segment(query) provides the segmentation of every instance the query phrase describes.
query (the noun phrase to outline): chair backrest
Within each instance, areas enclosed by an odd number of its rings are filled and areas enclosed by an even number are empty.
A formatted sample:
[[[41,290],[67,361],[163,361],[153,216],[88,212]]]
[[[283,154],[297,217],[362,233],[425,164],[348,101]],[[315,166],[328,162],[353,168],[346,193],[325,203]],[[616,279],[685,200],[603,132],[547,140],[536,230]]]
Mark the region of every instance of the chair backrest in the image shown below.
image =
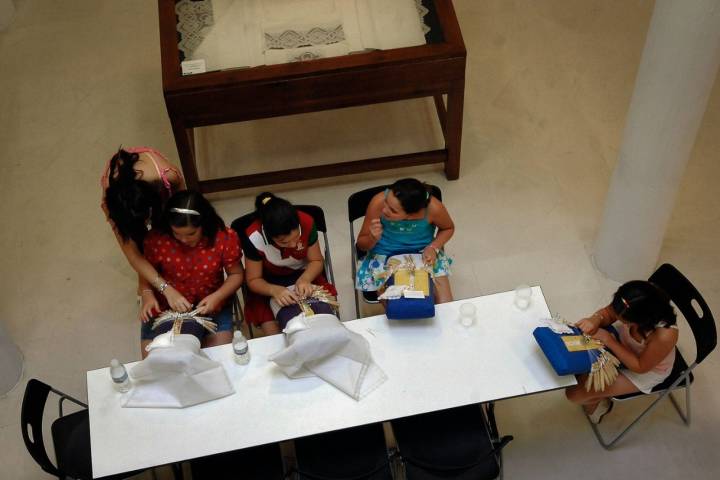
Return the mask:
[[[295,439],[296,468],[299,479],[304,480],[318,479],[327,480],[392,480],[384,431],[381,423],[376,423]]]
[[[56,476],[60,476],[61,472],[56,468],[48,457],[43,438],[42,420],[46,402],[49,394],[52,391],[50,386],[36,379],[30,379],[27,384],[24,395],[21,410],[21,427],[23,439],[27,449],[33,458],[41,467],[46,472]]]
[[[650,276],[649,281],[656,285],[668,294],[685,318],[693,333],[697,350],[696,363],[700,363],[717,345],[717,333],[714,318],[706,302],[692,283],[671,264],[663,264]],[[702,312],[698,313],[693,304],[694,300]]]
[[[314,205],[295,205],[296,209],[312,216],[316,225],[317,230],[323,233],[327,233],[327,227],[325,219],[324,213],[321,207]]]
[[[240,217],[234,220],[231,224],[231,228],[237,233],[241,240],[246,236],[246,230],[252,223],[255,219],[255,212],[251,212]]]
[[[312,216],[318,232],[322,233],[324,241],[324,271],[323,273],[330,284],[335,284],[334,276],[331,259],[329,242],[327,234],[327,226],[324,213],[321,207],[314,205],[296,205],[296,209]]]
[[[351,223],[355,220],[364,216],[368,205],[373,197],[378,193],[383,191],[390,186],[386,185],[382,185],[380,186],[372,187],[352,194],[348,199],[348,212],[349,222]]]

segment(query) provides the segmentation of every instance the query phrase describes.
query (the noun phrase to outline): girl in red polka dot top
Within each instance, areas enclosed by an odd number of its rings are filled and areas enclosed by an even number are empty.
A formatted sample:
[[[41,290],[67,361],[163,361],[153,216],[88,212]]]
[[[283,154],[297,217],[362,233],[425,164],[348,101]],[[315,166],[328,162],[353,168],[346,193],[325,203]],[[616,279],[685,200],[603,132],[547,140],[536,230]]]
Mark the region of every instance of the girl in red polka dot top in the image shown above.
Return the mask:
[[[203,347],[231,343],[233,329],[231,296],[236,292],[243,282],[244,271],[240,262],[242,254],[237,233],[226,226],[210,203],[199,193],[192,191],[183,191],[175,194],[167,202],[159,228],[151,230],[144,239],[144,252],[147,259],[158,271],[161,276],[178,291],[204,315],[212,317],[218,325],[217,332],[206,336],[203,340]],[[150,320],[153,315],[168,308],[164,297],[156,295],[147,283],[143,288],[141,315],[143,321],[142,334],[142,348],[154,338]]]

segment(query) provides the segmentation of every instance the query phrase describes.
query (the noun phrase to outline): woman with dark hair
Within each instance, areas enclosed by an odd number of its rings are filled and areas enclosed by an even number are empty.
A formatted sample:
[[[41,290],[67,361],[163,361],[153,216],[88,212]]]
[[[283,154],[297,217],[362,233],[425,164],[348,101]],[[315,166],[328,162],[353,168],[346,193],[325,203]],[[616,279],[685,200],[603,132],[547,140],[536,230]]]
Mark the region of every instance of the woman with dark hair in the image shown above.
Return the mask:
[[[248,293],[245,305],[245,315],[249,322],[260,326],[266,335],[279,333],[279,326],[268,303],[272,297],[280,306],[287,306],[297,302],[299,298],[309,295],[313,292],[314,286],[320,286],[333,296],[338,295],[335,287],[326,280],[323,274],[324,260],[319,246],[317,229],[313,217],[296,209],[291,203],[268,192],[264,192],[257,196],[255,203],[256,211],[256,218],[246,230],[243,239],[247,277]]]
[[[452,260],[445,254],[443,247],[454,234],[454,224],[442,202],[433,196],[426,185],[414,178],[405,178],[397,181],[384,191],[379,193],[372,198],[367,208],[363,223],[356,242],[359,248],[368,252],[358,270],[355,288],[366,291],[376,291],[385,283],[386,277],[385,265],[387,259],[394,255],[414,253],[422,253],[425,264],[432,266],[435,285],[435,303],[449,302],[453,300],[451,288],[448,276]]]
[[[589,317],[579,321],[577,325],[582,331],[604,344],[623,364],[616,381],[600,392],[584,390],[585,376],[578,378],[578,385],[567,388],[566,393],[568,399],[583,406],[593,423],[599,423],[604,415],[610,412],[613,405],[610,397],[637,392],[650,393],[652,389],[666,379],[671,372],[675,359],[675,348],[678,338],[678,330],[675,313],[668,295],[658,287],[649,282],[637,280],[628,282],[620,286],[613,296],[612,302]],[[619,339],[601,327],[606,327],[615,323],[619,334]]]
[[[101,179],[102,195],[101,207],[127,260],[140,277],[156,286],[162,284],[164,280],[143,256],[142,250],[143,240],[148,230],[159,221],[163,205],[174,192],[185,189],[184,179],[178,170],[158,151],[145,147],[122,148],[108,161]],[[183,296],[171,286],[163,292],[173,310],[182,312],[187,311],[191,305]],[[138,293],[143,296],[140,287]]]
[[[181,191],[172,196],[166,204],[159,227],[149,232],[144,238],[144,251],[147,259],[166,279],[155,289],[161,294],[171,285],[198,309],[198,314],[210,316],[217,325],[217,332],[203,338],[203,347],[231,343],[233,329],[232,304],[228,300],[241,286],[243,279],[243,269],[240,262],[242,255],[237,234],[234,230],[227,228],[210,203],[199,193],[192,191]],[[144,347],[155,337],[150,321],[154,315],[168,308],[166,299],[162,297],[158,300],[153,289],[146,282],[143,286],[141,314],[143,325],[141,329],[141,345],[144,356]]]

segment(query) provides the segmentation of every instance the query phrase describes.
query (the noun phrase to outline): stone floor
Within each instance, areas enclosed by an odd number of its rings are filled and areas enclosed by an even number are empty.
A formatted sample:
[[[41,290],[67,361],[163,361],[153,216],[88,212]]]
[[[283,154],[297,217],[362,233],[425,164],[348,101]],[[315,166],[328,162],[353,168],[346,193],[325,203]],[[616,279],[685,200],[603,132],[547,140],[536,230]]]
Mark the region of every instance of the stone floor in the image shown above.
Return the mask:
[[[652,1],[455,0],[468,54],[461,178],[448,183],[438,167],[408,169],[271,187],[295,203],[316,203],[325,209],[344,320],[354,318],[345,199],[355,190],[410,175],[440,186],[458,231],[446,249],[457,259],[452,280],[456,299],[510,289],[520,283],[541,284],[551,309],[574,319],[606,303],[617,284],[594,270],[591,256],[653,5]],[[24,380],[35,377],[84,399],[84,371],[106,365],[112,356],[129,362],[139,357],[134,274],[120,252],[100,210],[99,176],[106,159],[121,145],[151,145],[178,160],[162,96],[156,3],[148,0],[54,2],[38,0],[17,0],[17,17],[0,38],[0,204],[5,213],[0,242],[0,320],[25,354]],[[516,437],[505,451],[506,479],[562,478],[713,478],[720,470],[720,458],[715,452],[720,440],[720,388],[714,388],[720,359],[715,353],[698,369],[692,395],[696,421],[688,429],[667,402],[611,453],[600,448],[581,413],[558,392],[499,402],[497,411],[500,429]],[[199,136],[200,153],[224,160],[202,168],[208,176],[301,164],[323,163],[432,148],[441,142],[431,101],[418,100],[203,129]],[[715,191],[720,180],[720,88],[716,83],[686,172],[659,260],[674,263],[696,283],[711,306],[720,313],[720,255],[720,200]],[[0,400],[0,461],[5,479],[47,478],[26,452],[19,432],[22,385]],[[220,194],[212,198],[227,223],[250,210],[257,189]],[[619,405],[603,426],[613,428],[639,410],[641,402]],[[693,343],[687,328],[681,334],[686,357],[693,358]]]

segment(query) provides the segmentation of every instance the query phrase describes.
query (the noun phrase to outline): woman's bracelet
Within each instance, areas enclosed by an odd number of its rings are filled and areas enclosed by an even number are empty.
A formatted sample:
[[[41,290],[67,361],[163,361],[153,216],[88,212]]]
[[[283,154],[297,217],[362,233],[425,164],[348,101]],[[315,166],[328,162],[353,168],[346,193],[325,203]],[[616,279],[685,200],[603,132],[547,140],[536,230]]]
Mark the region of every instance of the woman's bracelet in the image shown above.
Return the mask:
[[[164,295],[164,292],[169,285],[167,281],[163,278],[158,275],[154,283],[156,288],[160,293]]]

